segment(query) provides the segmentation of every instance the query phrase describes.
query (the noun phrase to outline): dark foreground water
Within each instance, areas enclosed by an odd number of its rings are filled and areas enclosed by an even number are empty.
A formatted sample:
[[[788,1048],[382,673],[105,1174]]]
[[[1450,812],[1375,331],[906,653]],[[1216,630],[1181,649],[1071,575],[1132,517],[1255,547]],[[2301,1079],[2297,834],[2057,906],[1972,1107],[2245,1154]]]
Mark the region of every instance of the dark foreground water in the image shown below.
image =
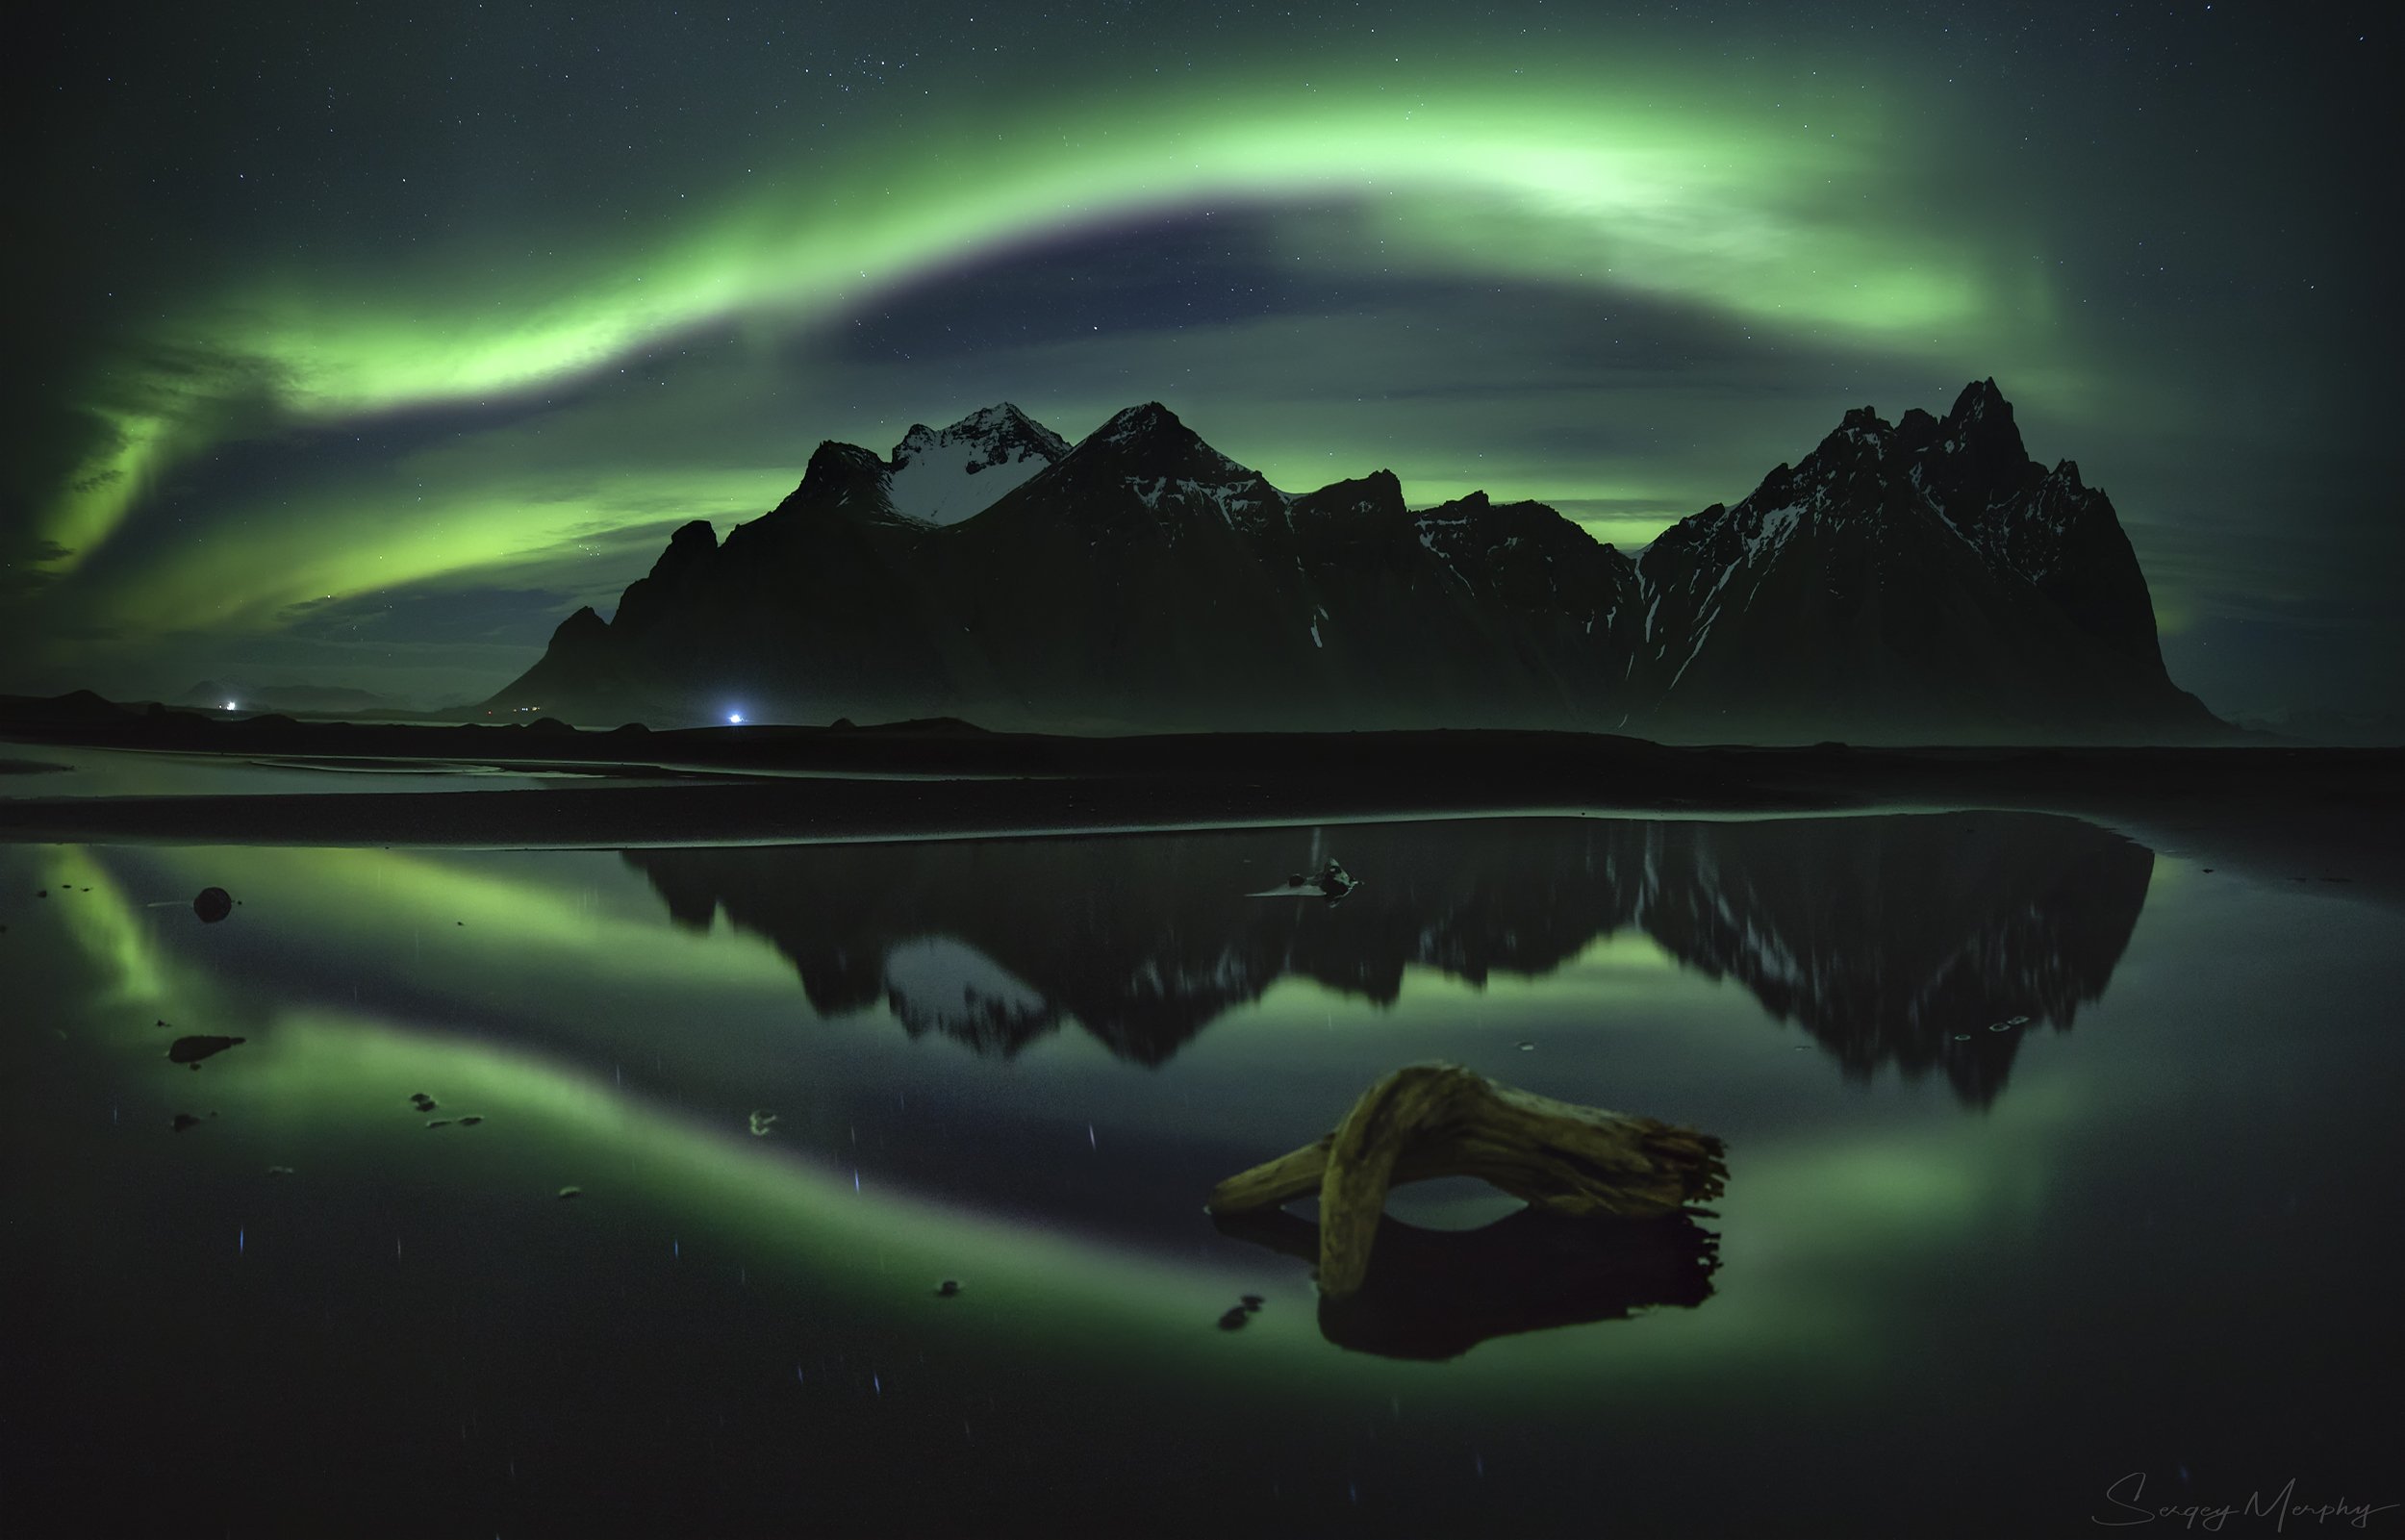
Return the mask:
[[[2329,884],[2254,885],[2061,818],[1981,813],[1734,823],[1527,820],[968,844],[591,852],[145,847],[0,848],[0,1139],[6,1142],[0,1527],[12,1534],[1249,1533],[2018,1535],[2189,1530],[2164,1505],[2235,1506],[2220,1534],[2399,1531],[2399,1222],[2405,921]],[[1324,1318],[1309,1282],[1307,1215],[1224,1234],[1201,1209],[1216,1179],[1315,1137],[1386,1070],[1444,1057],[1549,1095],[1693,1123],[1729,1141],[1727,1198],[1694,1222],[1563,1233],[1469,1183],[1403,1190],[1361,1307]],[[1366,883],[1344,902],[1266,895],[1333,852]],[[193,1035],[245,1040],[186,1068],[170,1046]],[[190,907],[209,884],[240,900],[216,925]],[[1245,1293],[1266,1300],[1239,1330],[1218,1323]]]

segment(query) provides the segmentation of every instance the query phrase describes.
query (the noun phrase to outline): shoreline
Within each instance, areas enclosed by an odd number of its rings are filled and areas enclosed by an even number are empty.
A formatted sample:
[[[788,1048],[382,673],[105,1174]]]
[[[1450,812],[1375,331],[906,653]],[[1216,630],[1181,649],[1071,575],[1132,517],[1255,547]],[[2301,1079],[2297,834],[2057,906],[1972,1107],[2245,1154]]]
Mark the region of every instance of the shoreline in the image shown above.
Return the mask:
[[[13,776],[0,802],[0,843],[141,843],[525,847],[807,843],[1030,837],[1477,817],[1742,818],[1987,809],[2057,813],[2103,824],[2164,852],[2387,902],[2405,899],[2405,750],[2358,748],[1684,747],[1604,735],[1503,731],[1187,735],[1096,740],[985,733],[964,724],[588,732],[569,728],[360,726],[263,718],[233,721],[110,709],[108,720],[0,720],[0,742],[21,748],[82,746],[324,769],[480,767],[582,771],[535,788],[117,796],[48,795],[50,775]]]

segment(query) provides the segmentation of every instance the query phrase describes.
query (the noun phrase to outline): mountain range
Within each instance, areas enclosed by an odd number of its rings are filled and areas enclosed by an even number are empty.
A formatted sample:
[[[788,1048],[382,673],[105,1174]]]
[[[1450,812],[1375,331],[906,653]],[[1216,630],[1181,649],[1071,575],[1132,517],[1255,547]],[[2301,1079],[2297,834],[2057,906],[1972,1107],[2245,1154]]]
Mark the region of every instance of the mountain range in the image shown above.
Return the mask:
[[[1893,425],[1860,408],[1797,464],[1778,466],[1747,498],[1684,518],[1633,558],[1541,502],[1496,503],[1482,492],[1415,511],[1389,470],[1293,494],[1214,449],[1158,402],[1127,408],[1075,445],[1004,402],[938,431],[915,425],[889,455],[832,441],[819,446],[793,494],[720,541],[707,521],[687,523],[608,619],[587,607],[561,623],[541,661],[486,704],[591,721],[961,718],[994,728],[1074,732],[1510,726],[1610,730],[1678,741],[2197,741],[2227,731],[2166,675],[2144,575],[2109,500],[2066,460],[2048,469],[2028,457],[2009,404],[1988,379],[1968,386],[1942,419],[1913,409]]]

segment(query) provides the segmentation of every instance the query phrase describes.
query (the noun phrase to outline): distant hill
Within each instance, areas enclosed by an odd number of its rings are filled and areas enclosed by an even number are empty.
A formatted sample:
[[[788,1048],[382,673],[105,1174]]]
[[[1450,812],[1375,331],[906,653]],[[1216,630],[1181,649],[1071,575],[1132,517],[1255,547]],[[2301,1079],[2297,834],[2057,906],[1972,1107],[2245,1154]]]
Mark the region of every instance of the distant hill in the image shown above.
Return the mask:
[[[2266,716],[2239,718],[2240,726],[2290,742],[2318,745],[2381,746],[2405,745],[2405,715],[2394,711],[2344,711],[2325,709],[2296,708]]]
[[[402,709],[402,703],[361,689],[291,684],[244,687],[206,678],[186,689],[173,704],[217,710],[232,706],[246,712],[266,711],[365,714]]]
[[[1913,410],[1893,426],[1861,408],[1795,467],[1779,466],[1747,499],[1685,518],[1633,560],[1542,503],[1495,504],[1483,492],[1414,512],[1390,471],[1291,494],[1211,447],[1157,402],[1126,409],[1074,446],[1005,402],[939,431],[915,426],[889,456],[832,441],[819,446],[794,494],[719,542],[707,522],[685,525],[607,622],[589,607],[564,620],[540,662],[486,705],[595,720],[960,717],[997,728],[1081,731],[1518,726],[1588,728],[1690,741],[2191,741],[2228,731],[2164,672],[2144,576],[2109,501],[2069,464],[2034,464],[1992,380],[1967,387],[1943,419]]]

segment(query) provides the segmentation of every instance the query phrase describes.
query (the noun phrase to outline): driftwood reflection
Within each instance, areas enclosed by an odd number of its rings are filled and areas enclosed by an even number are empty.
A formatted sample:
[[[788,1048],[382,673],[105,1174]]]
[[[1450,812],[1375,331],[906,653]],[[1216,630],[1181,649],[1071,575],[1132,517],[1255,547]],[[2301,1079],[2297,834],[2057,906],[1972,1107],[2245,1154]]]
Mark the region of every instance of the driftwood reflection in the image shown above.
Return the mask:
[[[1438,1360],[1456,1357],[1488,1339],[1539,1329],[1624,1319],[1648,1308],[1697,1306],[1711,1296],[1719,1238],[1685,1212],[1646,1219],[1567,1218],[1527,1208],[1476,1230],[1431,1230],[1386,1216],[1379,1225],[1363,1286],[1347,1299],[1322,1299],[1317,1319],[1324,1337],[1342,1348],[1398,1358]],[[1219,1230],[1312,1264],[1319,1255],[1319,1224],[1278,1208],[1214,1217]]]

